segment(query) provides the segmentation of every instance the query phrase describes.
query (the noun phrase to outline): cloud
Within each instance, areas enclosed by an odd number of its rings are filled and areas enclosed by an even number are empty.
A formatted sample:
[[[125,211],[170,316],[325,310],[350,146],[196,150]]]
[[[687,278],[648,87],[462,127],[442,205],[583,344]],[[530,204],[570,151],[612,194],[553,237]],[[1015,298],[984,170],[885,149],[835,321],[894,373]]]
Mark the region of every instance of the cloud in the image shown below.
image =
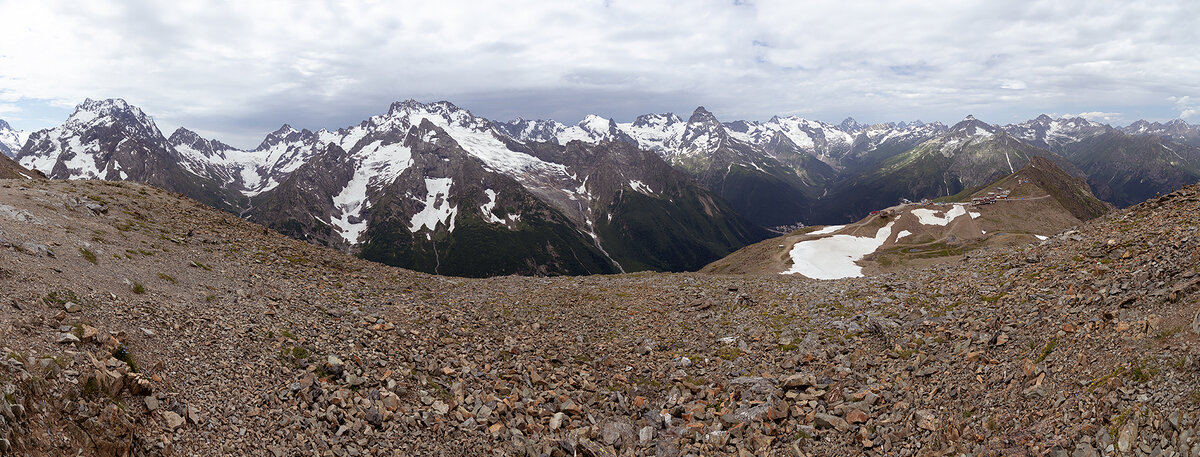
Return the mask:
[[[1196,2],[1045,0],[1018,3],[937,1],[849,2],[839,0],[730,2],[722,0],[679,2],[626,0],[566,2],[544,0],[424,2],[397,7],[389,2],[346,1],[163,2],[147,0],[74,2],[1,0],[0,103],[38,100],[48,106],[74,105],[84,98],[122,97],[151,113],[165,126],[185,125],[240,145],[252,145],[283,122],[310,128],[346,126],[383,111],[393,99],[450,100],[486,117],[554,117],[572,123],[590,112],[625,120],[646,112],[685,111],[703,104],[724,119],[765,119],[775,114],[796,114],[819,119],[840,119],[850,114],[869,122],[912,118],[957,120],[968,112],[997,121],[1042,112],[1099,111],[1164,116],[1197,111],[1165,98],[1200,90],[1193,75],[1200,73],[1200,37],[1192,23],[1200,12]],[[16,112],[7,120],[32,122]]]
[[[1119,122],[1124,120],[1122,113],[1098,112],[1083,112],[1076,114],[1064,114],[1060,117],[1065,117],[1069,118],[1074,117],[1080,117],[1088,120],[1109,123]]]
[[[1015,90],[1019,90],[1026,89],[1028,86],[1024,81],[1007,79],[999,80],[1001,88],[1006,89]]]
[[[1183,119],[1191,119],[1200,115],[1200,103],[1193,103],[1190,96],[1184,96],[1178,97],[1172,96],[1167,98],[1167,100],[1174,103],[1174,105],[1179,112],[1178,118]]]

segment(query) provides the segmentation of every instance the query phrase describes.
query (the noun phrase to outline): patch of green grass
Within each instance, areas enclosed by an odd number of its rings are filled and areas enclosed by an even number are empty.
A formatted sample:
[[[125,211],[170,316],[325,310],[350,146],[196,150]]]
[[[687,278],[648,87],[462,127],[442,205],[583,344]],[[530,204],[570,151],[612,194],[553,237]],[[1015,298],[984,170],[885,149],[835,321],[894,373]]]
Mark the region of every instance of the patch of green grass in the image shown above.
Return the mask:
[[[1122,366],[1119,366],[1112,372],[1098,379],[1090,384],[1087,388],[1088,393],[1093,392],[1098,388],[1107,382],[1114,377],[1122,375],[1126,371],[1126,367]]]
[[[203,263],[196,261],[192,260],[190,264],[193,268],[194,267],[200,268],[206,271],[212,271],[212,267]]]
[[[1119,414],[1113,417],[1110,421],[1111,426],[1109,429],[1109,434],[1111,438],[1116,439],[1120,428],[1128,422],[1129,418],[1132,413],[1132,409],[1126,409]]]
[[[80,247],[79,250],[80,253],[83,258],[93,264],[98,264],[98,260],[96,254],[92,251],[88,249]]]
[[[1005,292],[998,293],[1000,294],[989,296],[981,296],[980,299],[988,303],[994,303],[1007,294]]]
[[[301,366],[301,361],[309,362],[312,355],[308,349],[298,345],[284,345],[280,350],[278,358],[281,363],[293,367]]]
[[[1164,341],[1174,336],[1182,331],[1182,326],[1175,326],[1171,328],[1161,331],[1156,334],[1154,338],[1160,342]]]
[[[1157,366],[1150,365],[1141,363],[1137,363],[1131,367],[1129,371],[1130,379],[1137,383],[1145,383],[1149,381],[1159,374],[1160,370]]]
[[[717,349],[716,354],[719,358],[726,360],[735,360],[742,355],[742,351],[736,346],[727,345]]]
[[[146,290],[144,286],[140,283],[135,281],[132,285],[132,292],[136,294],[145,294]]]
[[[69,302],[80,302],[74,292],[67,290],[60,290],[58,291],[52,291],[42,298],[44,303],[51,304],[64,305]]]
[[[159,274],[158,272],[158,277],[163,280],[172,283],[177,283],[176,279],[169,275],[161,272]]]
[[[1058,337],[1052,337],[1046,344],[1042,349],[1039,356],[1035,362],[1039,363],[1043,362],[1054,350],[1057,346],[1058,342]]]
[[[113,352],[112,357],[125,363],[129,366],[131,371],[135,372],[139,372],[138,365],[124,345],[120,346]]]

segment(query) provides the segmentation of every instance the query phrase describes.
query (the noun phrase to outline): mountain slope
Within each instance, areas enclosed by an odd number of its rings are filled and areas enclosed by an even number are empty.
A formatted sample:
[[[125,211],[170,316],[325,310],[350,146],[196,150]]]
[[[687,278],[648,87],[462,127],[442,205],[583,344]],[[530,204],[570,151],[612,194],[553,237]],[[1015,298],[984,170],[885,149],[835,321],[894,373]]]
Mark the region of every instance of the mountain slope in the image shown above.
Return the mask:
[[[1092,195],[1085,181],[1064,171],[1046,157],[1034,156],[1023,168],[1002,178],[947,199],[949,203],[916,204],[912,203],[892,206],[853,224],[820,228],[806,228],[747,247],[700,270],[708,273],[731,274],[795,273],[816,279],[835,279],[873,274],[954,260],[963,254],[986,247],[1019,245],[1044,240],[1048,236],[1108,213],[1113,207]]]
[[[0,179],[43,179],[46,177],[39,172],[34,172],[27,169],[12,159],[5,155],[0,155]]]
[[[658,155],[621,141],[606,141],[596,145],[573,140],[560,150],[553,144],[540,144],[539,157],[558,156],[561,163],[584,181],[580,189],[587,194],[591,203],[584,215],[587,231],[594,233],[606,252],[626,271],[656,270],[661,271],[683,271],[694,270],[743,246],[764,238],[767,233],[740,216],[731,205],[661,159]]]
[[[1065,147],[1063,154],[1087,174],[1088,180],[1097,196],[1118,206],[1125,207],[1155,196],[1169,193],[1181,187],[1200,181],[1200,147],[1172,142],[1160,136],[1150,135],[1137,136],[1118,131],[1110,131],[1104,134],[1088,138]]]
[[[1120,129],[1123,132],[1136,135],[1150,135],[1162,137],[1174,142],[1200,147],[1200,126],[1194,125],[1190,125],[1181,119],[1175,119],[1165,123],[1155,122],[1148,122],[1144,120],[1140,120]]]
[[[1018,170],[1036,156],[1049,157],[1061,167],[1075,168],[1064,159],[1044,150],[1035,148],[1008,135],[1000,129],[969,117],[940,136],[925,142],[908,151],[885,160],[879,166],[862,170],[846,178],[832,189],[817,212],[825,221],[836,222],[854,220],[871,211],[888,207],[905,199],[913,201],[957,194],[966,189],[981,186]]]
[[[325,152],[312,157],[277,186],[255,197],[249,218],[281,229],[291,236],[359,253],[366,259],[423,271],[460,276],[485,276],[511,274],[542,275],[608,273],[618,270],[562,213],[544,203],[509,176],[487,169],[484,162],[467,152],[444,129],[426,118],[417,118],[418,125],[398,124],[366,133],[353,149],[345,151],[332,142]]]
[[[825,183],[834,173],[827,164],[797,154],[795,146],[788,138],[772,135],[774,157],[762,148],[733,136],[709,111],[699,106],[687,122],[685,128],[666,157],[670,163],[694,177],[702,184],[730,202],[736,211],[758,225],[767,227],[788,225],[807,220],[812,201],[819,197]],[[790,167],[781,161],[780,157],[797,167]]]
[[[518,274],[544,275],[606,273],[652,269],[673,271],[695,269],[766,235],[741,219],[725,204],[650,152],[639,150],[621,141],[596,145],[573,142],[564,147],[548,143],[502,142],[504,149],[536,166],[534,174],[522,173],[525,183],[499,171],[462,146],[457,137],[427,117],[413,118],[421,122],[404,129],[404,122],[365,134],[356,147],[345,153],[333,148],[300,167],[278,186],[255,197],[249,217],[296,237],[358,252],[365,258],[424,271],[463,276]]]

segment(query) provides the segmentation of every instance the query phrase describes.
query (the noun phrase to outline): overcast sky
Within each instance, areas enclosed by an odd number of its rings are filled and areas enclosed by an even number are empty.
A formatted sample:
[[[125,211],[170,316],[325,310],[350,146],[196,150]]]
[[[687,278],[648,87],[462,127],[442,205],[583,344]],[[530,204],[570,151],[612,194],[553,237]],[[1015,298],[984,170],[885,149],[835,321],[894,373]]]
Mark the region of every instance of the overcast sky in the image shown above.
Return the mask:
[[[252,147],[282,123],[309,129],[345,127],[385,111],[392,101],[412,98],[425,102],[447,100],[490,119],[549,118],[573,124],[589,112],[627,122],[638,114],[672,111],[685,117],[702,104],[723,120],[765,120],[776,114],[837,122],[849,115],[863,122],[914,120],[954,122],[970,113],[987,122],[1004,124],[1046,114],[1077,114],[1121,126],[1137,119],[1200,121],[1200,2],[1192,0],[906,1],[653,1],[649,0],[569,1],[272,2],[263,0],[193,3],[182,1],[71,2],[0,0],[0,118],[25,131],[59,125],[83,99],[119,97],[143,108],[166,134],[181,125],[240,147]]]

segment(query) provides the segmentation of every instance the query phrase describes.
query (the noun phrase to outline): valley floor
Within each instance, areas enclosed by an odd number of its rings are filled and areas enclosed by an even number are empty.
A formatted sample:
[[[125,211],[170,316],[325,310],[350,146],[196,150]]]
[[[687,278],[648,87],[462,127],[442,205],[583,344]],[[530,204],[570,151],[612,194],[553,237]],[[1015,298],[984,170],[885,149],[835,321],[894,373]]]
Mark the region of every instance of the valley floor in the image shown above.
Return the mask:
[[[1200,350],[1194,318],[1200,305],[1198,187],[1190,187],[1026,247],[983,249],[955,263],[864,278],[824,281],[777,275],[637,274],[587,277],[462,279],[425,275],[374,264],[299,242],[155,188],[124,182],[0,181],[0,454],[31,455],[458,455],[1100,455],[1200,455]]]

